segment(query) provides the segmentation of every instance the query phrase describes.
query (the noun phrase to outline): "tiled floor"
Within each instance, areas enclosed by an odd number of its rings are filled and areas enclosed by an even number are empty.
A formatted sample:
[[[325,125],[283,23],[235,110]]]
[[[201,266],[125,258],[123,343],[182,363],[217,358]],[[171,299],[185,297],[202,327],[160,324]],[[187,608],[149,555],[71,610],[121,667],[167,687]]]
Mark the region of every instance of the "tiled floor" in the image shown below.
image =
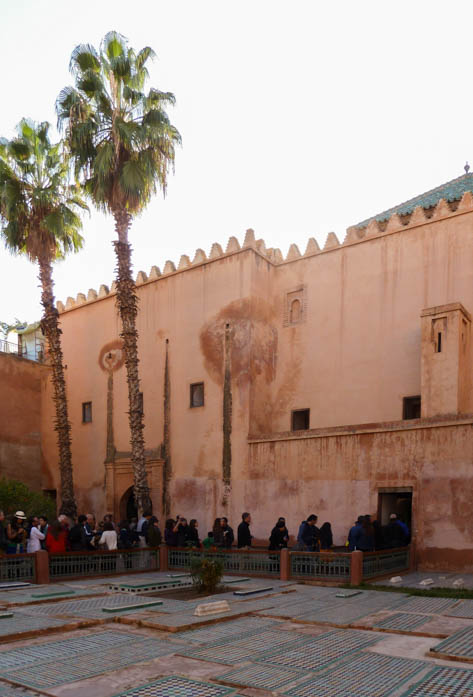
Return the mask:
[[[240,599],[233,596],[234,583],[228,592],[205,598],[204,602],[227,599],[231,610],[216,617],[196,617],[193,613],[200,599],[186,601],[152,595],[109,592],[110,579],[85,579],[81,581],[0,593],[0,602],[22,602],[21,607],[9,607],[15,617],[0,620],[0,637],[24,626],[38,634],[37,639],[0,645],[0,697],[32,697],[33,691],[73,697],[238,697],[237,692],[253,697],[259,689],[295,697],[473,697],[473,672],[460,663],[442,666],[426,653],[431,645],[438,652],[459,660],[473,658],[473,601],[412,596],[368,590],[338,598],[339,588],[306,586],[255,579],[243,582],[241,587],[275,586],[267,597]],[[82,619],[100,619],[109,623],[122,618],[102,612],[104,607],[119,609],[128,624],[97,625],[67,634],[61,628]],[[412,635],[434,625],[452,636],[440,643]],[[137,586],[169,575],[162,573],[124,576],[119,581]],[[360,625],[359,629],[328,629],[323,623],[346,625],[357,621],[384,632],[367,631]],[[66,592],[77,591],[73,596],[45,598],[42,604],[31,604],[33,595]],[[59,630],[53,638],[40,636],[42,629]],[[164,604],[143,608],[137,605],[162,599]],[[2,684],[4,680],[24,685],[24,689]],[[395,631],[403,631],[410,636],[399,636]],[[121,609],[132,604],[131,612]],[[156,631],[166,626],[169,632]],[[281,616],[278,620],[264,615]]]
[[[388,656],[366,652],[362,652],[328,670],[321,671],[313,675],[310,679],[299,684],[285,693],[288,697],[313,697],[319,695],[326,697],[383,697],[391,692],[394,686],[398,687],[409,679],[420,675],[425,669],[425,662]]]
[[[175,652],[195,659],[227,664],[231,665],[245,661],[254,660],[266,653],[269,647],[293,646],[297,642],[308,641],[291,631],[283,631],[271,628],[261,632],[254,632],[250,635],[248,634],[241,638],[221,640],[220,642],[213,642],[211,646],[193,647]]]
[[[404,697],[471,697],[473,694],[473,671],[463,669],[439,667],[435,669],[425,678],[415,686],[404,693]]]
[[[336,630],[305,640],[303,639],[293,643],[293,648],[288,647],[268,651],[255,661],[281,666],[286,666],[296,669],[315,671],[338,661],[347,656],[357,652],[364,648],[380,641],[380,636],[374,633],[362,632],[354,630]]]
[[[428,615],[419,615],[401,612],[403,613],[395,613],[373,624],[374,627],[388,630],[407,631],[415,631],[422,625],[428,622],[430,618]]]
[[[190,680],[186,678],[178,676],[166,677],[143,686],[129,690],[115,697],[223,697],[227,695],[231,696],[235,695],[234,689],[226,688],[218,685]]]
[[[9,680],[32,688],[45,689],[80,680],[109,671],[116,670],[174,652],[173,647],[169,642],[158,639],[143,638],[137,635],[111,631],[78,638],[71,638],[58,642],[48,642],[7,652],[0,652],[0,676]]]
[[[471,627],[467,627],[456,632],[435,646],[431,650],[432,652],[445,654],[454,657],[473,658],[473,626]]]

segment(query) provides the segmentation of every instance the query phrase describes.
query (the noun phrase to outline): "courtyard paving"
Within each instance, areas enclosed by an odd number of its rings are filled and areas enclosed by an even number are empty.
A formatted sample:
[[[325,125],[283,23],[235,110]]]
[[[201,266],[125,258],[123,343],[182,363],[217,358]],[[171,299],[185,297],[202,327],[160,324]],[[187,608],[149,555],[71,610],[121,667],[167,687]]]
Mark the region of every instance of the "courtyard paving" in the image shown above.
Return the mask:
[[[274,695],[297,697],[473,697],[473,600],[433,598],[370,590],[350,592],[333,587],[313,586],[264,579],[232,578],[227,591],[201,601],[174,598],[176,589],[164,590],[170,574],[150,573],[111,578],[93,579],[0,591],[0,697],[267,697]],[[230,609],[223,614],[199,617],[193,614],[198,603],[227,599]],[[248,596],[234,596],[234,591],[256,591]],[[405,580],[418,588],[418,576]],[[188,576],[181,576],[182,587],[188,586]]]

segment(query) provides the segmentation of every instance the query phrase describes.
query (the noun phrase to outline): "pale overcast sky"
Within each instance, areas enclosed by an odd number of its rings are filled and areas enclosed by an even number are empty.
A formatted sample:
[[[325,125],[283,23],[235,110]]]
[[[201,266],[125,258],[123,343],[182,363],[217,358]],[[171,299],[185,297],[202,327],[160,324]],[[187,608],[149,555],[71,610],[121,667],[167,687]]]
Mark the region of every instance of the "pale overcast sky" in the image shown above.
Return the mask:
[[[192,257],[197,246],[208,252],[214,240],[224,245],[232,234],[242,240],[248,226],[270,246],[279,246],[285,254],[293,241],[304,251],[308,236],[315,236],[322,245],[329,230],[343,240],[347,226],[462,174],[466,158],[473,158],[471,92],[471,35],[473,5],[467,1],[342,0],[329,2],[317,0],[141,0],[134,2],[118,0],[0,0],[0,48],[1,86],[0,135],[11,137],[18,121],[24,116],[55,123],[54,102],[59,91],[72,81],[68,71],[70,52],[79,42],[98,45],[103,35],[112,28],[124,34],[137,49],[149,44],[159,56],[152,67],[150,85],[176,93],[177,105],[171,115],[183,138],[166,199],[158,196],[131,229],[135,273],[171,259],[177,264],[182,253]],[[62,300],[113,280],[115,261],[111,243],[114,236],[113,220],[95,212],[84,220],[85,249],[55,268],[56,298]],[[35,320],[41,316],[37,269],[25,260],[14,259],[0,248],[0,320]]]

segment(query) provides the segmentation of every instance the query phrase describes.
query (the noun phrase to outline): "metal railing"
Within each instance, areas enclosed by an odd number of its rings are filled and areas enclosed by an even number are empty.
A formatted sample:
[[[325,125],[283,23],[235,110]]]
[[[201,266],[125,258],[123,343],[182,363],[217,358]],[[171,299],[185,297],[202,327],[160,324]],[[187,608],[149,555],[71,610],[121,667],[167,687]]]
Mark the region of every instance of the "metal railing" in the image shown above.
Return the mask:
[[[5,340],[0,338],[0,352],[10,354],[18,355],[22,355],[20,347],[16,344]]]
[[[18,554],[14,555],[6,555],[0,558],[0,581],[3,582],[14,581],[35,582],[36,578],[35,555],[33,554]]]
[[[371,552],[364,552],[363,557],[363,579],[378,576],[388,575],[393,572],[408,570],[410,559],[409,557],[410,551],[409,547],[400,548]]]
[[[342,553],[296,552],[290,552],[290,576],[308,579],[337,580],[349,581],[351,573],[351,553]]]
[[[0,338],[0,352],[14,355],[42,363],[45,356],[44,344],[38,344],[34,346],[23,344],[25,345],[16,344]]]
[[[197,556],[202,556],[221,561],[225,572],[249,575],[280,577],[280,551],[228,550],[209,551],[205,550],[176,548],[168,547],[168,564],[170,569],[189,569],[191,565],[191,560]]]
[[[51,579],[59,579],[63,578],[100,576],[152,570],[159,570],[159,549],[153,548],[91,552],[71,552],[49,556],[49,571]]]

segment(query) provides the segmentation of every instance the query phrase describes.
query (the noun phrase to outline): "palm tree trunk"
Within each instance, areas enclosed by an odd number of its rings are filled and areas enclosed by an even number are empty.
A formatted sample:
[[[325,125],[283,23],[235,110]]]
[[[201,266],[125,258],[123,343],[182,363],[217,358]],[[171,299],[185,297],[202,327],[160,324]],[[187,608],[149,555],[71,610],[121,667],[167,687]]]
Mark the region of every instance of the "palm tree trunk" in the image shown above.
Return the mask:
[[[61,496],[60,512],[74,518],[77,514],[77,507],[74,494],[72,458],[71,453],[71,427],[69,422],[63,362],[63,356],[60,337],[62,332],[59,327],[58,312],[54,304],[54,298],[52,272],[52,265],[50,259],[42,256],[39,260],[39,276],[42,288],[41,301],[44,311],[43,317],[41,321],[41,328],[48,342],[54,392],[54,398],[56,415],[55,424],[59,454],[59,461]]]
[[[138,301],[134,283],[131,273],[131,247],[128,241],[128,231],[131,221],[131,215],[125,211],[114,211],[115,227],[119,239],[114,242],[115,251],[118,263],[117,272],[117,305],[122,323],[122,331],[120,335],[123,341],[128,386],[130,438],[134,476],[134,494],[139,514],[145,510],[151,508],[151,502],[146,470],[143,432],[144,428],[138,369],[139,362],[137,348],[138,334],[136,328],[137,305]]]

